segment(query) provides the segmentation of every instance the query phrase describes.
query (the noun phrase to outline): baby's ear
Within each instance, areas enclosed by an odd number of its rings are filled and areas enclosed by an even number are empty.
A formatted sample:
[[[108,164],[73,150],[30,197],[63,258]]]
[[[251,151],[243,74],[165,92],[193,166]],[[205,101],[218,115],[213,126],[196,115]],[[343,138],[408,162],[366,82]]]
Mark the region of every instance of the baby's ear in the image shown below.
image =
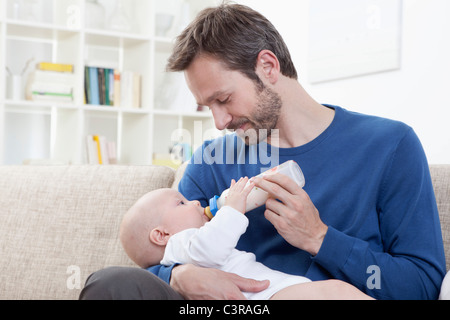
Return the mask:
[[[159,227],[157,227],[150,232],[149,237],[150,242],[151,242],[159,246],[166,246],[168,241],[169,241],[169,237],[170,237],[168,233],[164,232],[163,228]]]

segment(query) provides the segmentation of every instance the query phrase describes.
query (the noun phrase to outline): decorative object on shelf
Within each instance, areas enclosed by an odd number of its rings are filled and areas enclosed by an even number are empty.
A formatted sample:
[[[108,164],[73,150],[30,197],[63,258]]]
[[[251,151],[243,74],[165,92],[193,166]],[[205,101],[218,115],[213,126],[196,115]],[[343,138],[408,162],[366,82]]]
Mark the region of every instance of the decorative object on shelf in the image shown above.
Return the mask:
[[[8,75],[7,82],[7,93],[6,97],[12,100],[19,101],[24,99],[24,81],[23,83],[24,76],[32,62],[35,58],[29,58],[26,62],[21,72],[19,73],[13,73],[10,68],[7,67],[5,68]]]
[[[163,13],[157,13],[156,16],[156,35],[160,37],[165,37],[172,26],[174,18],[174,15],[167,14]]]
[[[85,17],[85,22],[86,28],[100,29],[104,29],[105,27],[105,8],[97,1],[99,0],[87,0],[86,4]]]
[[[22,76],[9,73],[8,72],[7,85],[7,99],[15,100],[16,101],[23,100],[24,96],[23,81]]]
[[[117,31],[126,32],[130,32],[132,29],[132,25],[133,27],[132,21],[128,15],[127,15],[125,3],[123,0],[117,0],[115,8],[112,14],[109,19],[108,26],[108,28]]]

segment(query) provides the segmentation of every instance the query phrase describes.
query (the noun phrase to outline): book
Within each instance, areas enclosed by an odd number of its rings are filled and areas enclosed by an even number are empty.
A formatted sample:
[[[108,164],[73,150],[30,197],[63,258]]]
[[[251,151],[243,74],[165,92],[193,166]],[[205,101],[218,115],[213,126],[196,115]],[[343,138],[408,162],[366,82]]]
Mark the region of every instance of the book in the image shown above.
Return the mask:
[[[75,82],[75,78],[74,74],[68,73],[63,73],[51,71],[34,70],[34,71],[30,73],[29,80],[39,82],[43,82],[69,85],[73,87]]]
[[[89,67],[85,67],[85,83],[84,87],[85,93],[84,100],[85,104],[90,104],[92,100],[92,92],[90,82],[89,71]]]
[[[121,75],[119,71],[118,70],[114,70],[113,74],[114,76],[114,86],[113,84],[114,89],[113,104],[115,107],[119,107],[120,106],[121,98]]]
[[[35,101],[49,101],[72,102],[73,100],[73,87],[69,85],[53,83],[33,82],[30,83],[28,88],[29,92],[30,100]]]
[[[107,137],[101,136],[98,137],[99,145],[99,151],[101,155],[102,164],[107,165],[109,165],[109,155],[108,146],[106,138]]]
[[[39,70],[48,71],[63,72],[67,72],[72,73],[74,70],[74,65],[70,64],[48,63],[50,62],[41,62],[37,64],[36,69]]]
[[[137,73],[133,73],[132,92],[132,102],[131,107],[134,108],[141,108],[141,75]]]
[[[72,102],[73,100],[73,95],[72,93],[68,94],[60,93],[45,92],[33,91],[30,100],[35,101],[45,101],[66,102]]]
[[[121,74],[121,80],[120,97],[121,99],[120,106],[126,108],[141,108],[141,75],[130,71],[126,71]]]
[[[107,141],[107,146],[108,158],[109,164],[117,164],[117,156],[116,143],[112,141]]]
[[[116,143],[112,141],[108,141],[105,136],[99,135],[93,135],[89,134],[86,138],[86,143],[87,163],[93,165],[102,165],[117,164],[117,158]]]
[[[104,69],[104,91],[105,89],[104,96],[104,102],[103,104],[107,106],[110,106],[110,82],[109,73],[110,69]]]
[[[94,135],[93,138],[93,139],[95,142],[95,150],[97,154],[98,162],[100,165],[104,163],[102,155],[102,149],[101,145],[100,138],[98,135]]]
[[[88,102],[88,104],[96,105],[100,105],[100,94],[99,85],[98,72],[98,68],[94,67],[88,67],[89,86],[88,89],[90,93],[90,99]]]
[[[87,163],[93,165],[98,165],[99,163],[97,144],[98,143],[94,140],[93,135],[88,135],[86,139],[86,143],[87,159]]]
[[[64,73],[49,71],[36,70],[31,72],[27,80],[25,91],[27,100],[38,101],[73,102],[74,98],[73,91],[75,80],[74,74],[68,73]]]
[[[182,165],[182,162],[173,159],[173,157],[169,154],[162,154],[156,153],[154,154],[153,155],[153,159],[152,163],[153,165],[164,166],[170,167],[176,170],[177,169]]]
[[[87,104],[107,106],[114,106],[119,107],[121,104],[121,98],[120,94],[121,90],[121,75],[119,71],[114,69],[108,68],[89,66],[85,66],[85,99]]]
[[[105,91],[106,93],[105,84],[105,69],[100,67],[98,69],[97,67],[98,77],[99,95],[100,106],[101,105],[105,105]]]

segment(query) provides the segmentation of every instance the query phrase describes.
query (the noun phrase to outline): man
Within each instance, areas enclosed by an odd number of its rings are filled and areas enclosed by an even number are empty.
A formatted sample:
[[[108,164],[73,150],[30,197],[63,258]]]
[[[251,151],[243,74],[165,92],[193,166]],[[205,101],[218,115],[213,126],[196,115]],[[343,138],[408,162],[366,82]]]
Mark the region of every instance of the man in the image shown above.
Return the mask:
[[[339,279],[350,283],[376,299],[436,299],[445,273],[445,260],[439,219],[426,158],[420,143],[412,129],[401,123],[351,112],[337,106],[321,105],[312,99],[297,80],[297,74],[288,50],[280,35],[266,18],[246,6],[225,4],[218,7],[204,10],[178,38],[168,65],[169,71],[184,71],[188,85],[199,105],[210,107],[217,128],[237,131],[232,135],[206,142],[194,155],[179,186],[180,191],[188,200],[198,199],[206,206],[208,200],[228,187],[231,180],[244,176],[253,177],[270,167],[294,159],[301,167],[306,178],[304,191],[287,177],[281,175],[255,180],[256,186],[266,190],[271,196],[264,207],[247,214],[250,221],[248,230],[239,243],[237,249],[255,253],[258,261],[273,269],[308,277],[312,280]],[[203,269],[189,265],[168,267],[157,266],[150,270],[166,282],[171,288],[150,275],[122,269],[111,269],[92,275],[81,297],[90,298],[101,292],[122,293],[122,297],[146,290],[139,298],[162,298],[217,299],[242,299],[242,291],[261,291],[265,284],[211,269]],[[125,290],[118,279],[127,279]]]

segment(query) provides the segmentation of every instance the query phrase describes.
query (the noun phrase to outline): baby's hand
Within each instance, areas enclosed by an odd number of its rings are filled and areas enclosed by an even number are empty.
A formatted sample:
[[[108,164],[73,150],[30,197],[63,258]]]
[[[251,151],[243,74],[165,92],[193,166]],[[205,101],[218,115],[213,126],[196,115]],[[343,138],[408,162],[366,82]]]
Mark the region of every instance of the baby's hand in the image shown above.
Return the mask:
[[[255,184],[246,177],[245,178],[241,178],[237,183],[233,178],[229,192],[225,200],[225,205],[233,208],[245,214],[246,212],[246,204],[247,198]]]

